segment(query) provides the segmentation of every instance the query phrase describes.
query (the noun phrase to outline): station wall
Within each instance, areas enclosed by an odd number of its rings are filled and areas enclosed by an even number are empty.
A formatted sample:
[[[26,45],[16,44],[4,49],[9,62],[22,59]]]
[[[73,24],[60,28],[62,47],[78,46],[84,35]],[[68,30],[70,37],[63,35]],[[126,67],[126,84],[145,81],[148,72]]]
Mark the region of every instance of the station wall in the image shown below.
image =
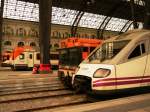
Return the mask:
[[[34,47],[35,49],[39,49],[39,29],[38,22],[34,22],[18,20],[6,19],[4,19],[3,25],[3,29],[2,46],[2,51],[5,52],[11,52],[14,48],[18,46],[22,46],[25,45]],[[67,38],[71,36],[70,33],[71,26],[62,25],[52,24],[51,27],[51,41],[50,46],[51,50],[56,50],[54,49],[59,48],[60,44],[60,40],[63,39]],[[79,27],[77,31],[77,37],[88,38],[97,38],[96,36],[97,32],[96,29],[87,28],[83,28]],[[117,32],[107,31],[105,31],[104,34],[104,38],[108,38],[112,36],[117,35]]]

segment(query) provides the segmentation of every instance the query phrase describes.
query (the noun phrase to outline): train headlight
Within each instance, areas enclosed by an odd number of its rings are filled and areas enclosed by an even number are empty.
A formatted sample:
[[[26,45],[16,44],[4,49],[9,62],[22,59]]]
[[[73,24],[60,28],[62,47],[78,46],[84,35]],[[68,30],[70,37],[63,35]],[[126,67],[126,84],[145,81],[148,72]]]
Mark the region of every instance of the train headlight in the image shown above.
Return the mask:
[[[111,71],[108,69],[101,68],[97,70],[96,71],[93,76],[95,78],[102,78],[107,77],[110,73]]]

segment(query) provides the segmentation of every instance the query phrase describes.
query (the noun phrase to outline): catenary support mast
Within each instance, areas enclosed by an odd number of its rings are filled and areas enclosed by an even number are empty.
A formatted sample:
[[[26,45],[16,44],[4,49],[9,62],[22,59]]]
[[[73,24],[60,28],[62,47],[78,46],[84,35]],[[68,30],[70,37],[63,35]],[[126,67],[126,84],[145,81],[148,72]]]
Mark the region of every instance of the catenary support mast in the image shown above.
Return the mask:
[[[51,71],[50,64],[49,59],[50,61],[50,50],[49,45],[50,47],[50,42],[51,26],[51,21],[52,5],[52,0],[39,0],[39,25],[40,41],[40,54],[41,58],[40,63],[40,72],[46,72],[46,73],[50,71]]]

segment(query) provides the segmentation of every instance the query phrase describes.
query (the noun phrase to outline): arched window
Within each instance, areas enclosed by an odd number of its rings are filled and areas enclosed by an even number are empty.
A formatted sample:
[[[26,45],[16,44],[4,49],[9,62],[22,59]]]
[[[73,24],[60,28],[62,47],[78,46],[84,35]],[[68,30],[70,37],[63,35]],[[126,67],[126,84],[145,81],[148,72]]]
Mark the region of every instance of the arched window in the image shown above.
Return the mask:
[[[24,28],[21,28],[17,29],[17,34],[16,32],[17,36],[22,37],[26,36],[26,30]]]
[[[55,43],[57,44],[54,44],[55,49],[56,48],[59,48],[59,44]]]
[[[28,35],[31,37],[38,37],[38,32],[34,29],[32,29],[30,30]]]
[[[49,46],[50,50],[52,47],[51,43]]]
[[[68,35],[68,37],[71,37],[72,36],[69,32]]]
[[[68,38],[69,36],[68,32],[65,32],[65,38]]]
[[[86,35],[82,34],[81,38],[84,38],[85,36]]]
[[[77,32],[75,36],[78,37],[79,37],[79,34]]]
[[[87,34],[85,34],[85,38],[89,38],[89,35]]]
[[[58,38],[59,33],[56,31],[54,31],[53,34],[53,38]]]
[[[11,46],[11,42],[10,41],[6,41],[5,40],[4,45],[9,46]]]
[[[24,46],[24,42],[18,42],[18,47]]]
[[[32,47],[36,47],[36,43],[35,42],[31,42],[30,45]]]
[[[79,33],[78,35],[79,39],[81,36]]]
[[[2,28],[2,34],[5,35],[6,35],[5,32],[6,34],[6,30],[5,26],[3,27]]]
[[[61,39],[61,34],[62,33],[58,32],[58,38]]]
[[[66,38],[65,37],[64,33],[62,33],[62,39]]]
[[[8,25],[5,29],[5,32],[4,33],[9,36],[10,36],[14,35],[14,31],[13,28],[12,28],[9,26]]]
[[[52,38],[54,38],[55,34],[56,33],[52,32]]]
[[[97,37],[95,35],[91,35],[91,36],[93,39]]]

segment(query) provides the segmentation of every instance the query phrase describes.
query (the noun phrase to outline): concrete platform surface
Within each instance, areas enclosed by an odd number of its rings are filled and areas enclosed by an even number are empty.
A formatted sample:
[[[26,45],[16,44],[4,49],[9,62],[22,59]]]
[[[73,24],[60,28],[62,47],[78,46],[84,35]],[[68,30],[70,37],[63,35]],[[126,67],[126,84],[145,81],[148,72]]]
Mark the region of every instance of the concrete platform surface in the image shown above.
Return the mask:
[[[12,69],[9,67],[1,67],[0,65],[0,71],[8,71]]]
[[[127,97],[113,100],[105,101],[98,102],[89,104],[84,104],[76,106],[64,107],[56,109],[54,109],[50,112],[150,112],[150,93],[145,94],[139,95]]]
[[[52,75],[57,76],[57,71],[55,70],[54,69],[53,73],[43,74],[32,74],[32,71],[18,71],[20,70],[16,71],[12,71],[9,67],[0,67],[0,81],[3,80],[11,79],[15,79],[16,77],[16,79],[26,77],[31,77],[34,76],[34,77],[38,76],[36,77],[41,76],[51,76]]]

